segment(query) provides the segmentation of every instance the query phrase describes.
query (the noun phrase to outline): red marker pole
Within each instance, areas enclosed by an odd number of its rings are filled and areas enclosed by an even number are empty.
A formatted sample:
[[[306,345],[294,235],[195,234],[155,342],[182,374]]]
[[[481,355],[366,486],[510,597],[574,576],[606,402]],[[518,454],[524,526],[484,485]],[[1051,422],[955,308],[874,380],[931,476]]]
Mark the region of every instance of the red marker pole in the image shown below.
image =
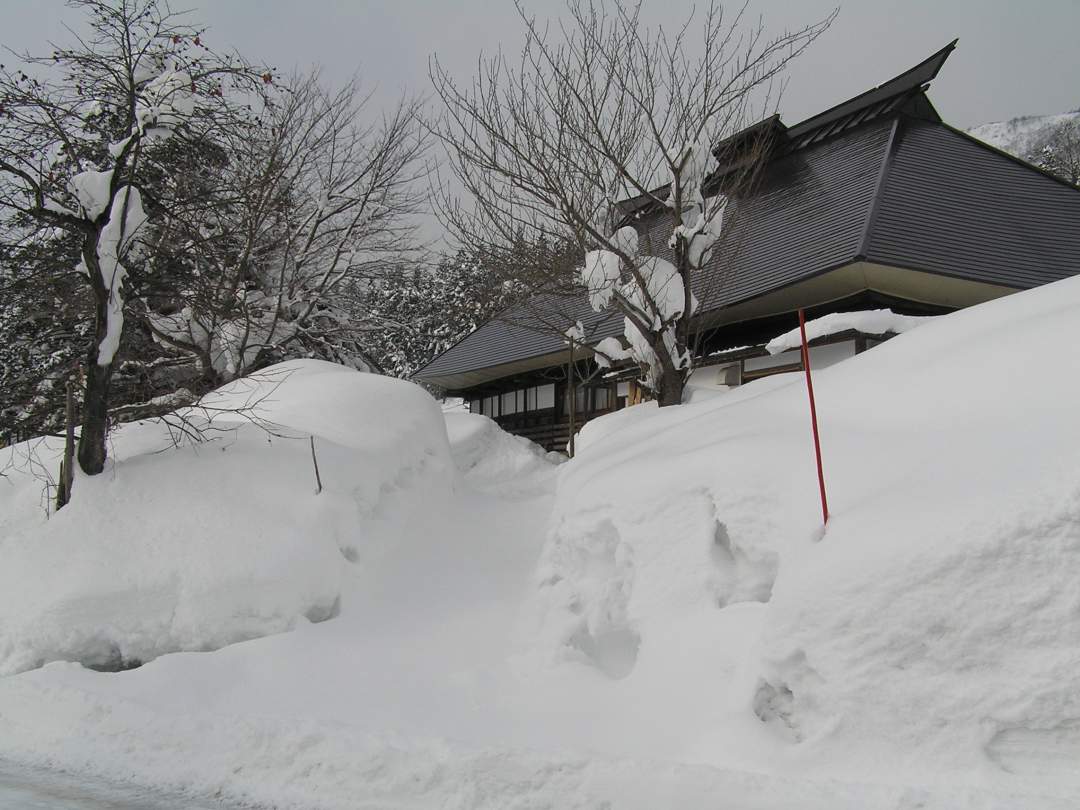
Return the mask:
[[[815,453],[823,519],[823,524],[827,524],[829,516],[824,478],[815,400],[812,381],[808,345],[805,327],[805,316],[804,311],[801,307],[798,312],[801,338],[801,352],[809,399],[813,438]]]

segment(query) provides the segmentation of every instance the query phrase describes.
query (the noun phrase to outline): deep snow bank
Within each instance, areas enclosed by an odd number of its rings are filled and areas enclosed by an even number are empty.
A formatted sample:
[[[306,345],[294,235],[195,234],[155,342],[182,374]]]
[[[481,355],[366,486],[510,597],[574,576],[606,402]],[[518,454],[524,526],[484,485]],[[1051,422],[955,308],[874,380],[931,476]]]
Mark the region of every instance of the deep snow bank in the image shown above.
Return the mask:
[[[234,382],[204,400],[210,410],[186,410],[190,422],[210,431],[204,444],[172,446],[176,433],[157,421],[124,426],[112,436],[111,464],[102,476],[77,478],[73,503],[46,521],[41,505],[42,485],[30,460],[55,470],[58,449],[53,442],[19,445],[2,452],[1,469],[10,457],[14,465],[0,485],[0,675],[27,669],[52,660],[74,660],[95,666],[118,667],[178,650],[203,650],[292,628],[298,621],[327,619],[337,611],[345,555],[355,560],[379,541],[380,520],[403,491],[419,487],[435,495],[450,488],[452,466],[438,405],[418,386],[317,361],[296,361],[273,367],[256,378]],[[317,496],[310,441],[314,437],[324,491]]]
[[[823,538],[805,392],[799,376],[752,384],[715,398],[672,409],[631,409],[586,425],[575,461],[564,467],[530,616],[539,642],[528,661],[585,666],[606,678],[682,755],[717,762],[811,762],[816,770],[894,780],[943,773],[942,779],[1011,777],[1033,790],[1080,791],[1075,759],[1080,752],[1080,489],[1080,362],[1068,339],[1080,317],[1080,279],[1073,279],[943,317],[815,376],[832,518]]]
[[[524,438],[507,433],[501,429],[495,421],[486,416],[464,412],[449,411],[444,408],[446,428],[455,464],[463,476],[472,486],[487,492],[506,494],[530,493],[550,479],[556,470],[556,465],[564,462],[567,457],[558,453],[547,453],[538,445]]]
[[[126,429],[116,469],[95,483],[104,493],[183,458],[184,488],[213,501],[202,522],[261,532],[276,549],[290,520],[308,531],[299,548],[334,558],[342,612],[334,619],[202,654],[167,654],[134,671],[106,675],[61,662],[0,679],[0,757],[268,805],[308,807],[661,807],[848,808],[862,810],[1078,807],[1080,788],[1074,769],[1077,721],[1077,491],[1076,358],[1065,348],[1080,307],[1079,280],[948,316],[816,375],[833,520],[822,538],[803,380],[778,376],[675,409],[633,408],[587,425],[575,460],[560,466],[554,513],[535,452],[480,418],[450,416],[450,448],[430,402],[389,382],[335,371],[275,392],[276,417],[302,439],[282,440],[241,427],[223,443],[153,455],[161,436]],[[235,450],[250,455],[236,479],[266,478],[268,489],[214,494]],[[9,498],[24,522],[34,520],[38,491],[16,486]],[[307,434],[314,433],[326,491],[315,497]],[[143,554],[154,593],[167,583]],[[520,479],[544,484],[511,493],[497,489]],[[102,533],[111,515],[94,514],[92,532]],[[246,565],[267,566],[252,545]],[[250,517],[232,522],[237,503]],[[192,509],[175,520],[199,521]],[[127,565],[114,551],[106,564]]]

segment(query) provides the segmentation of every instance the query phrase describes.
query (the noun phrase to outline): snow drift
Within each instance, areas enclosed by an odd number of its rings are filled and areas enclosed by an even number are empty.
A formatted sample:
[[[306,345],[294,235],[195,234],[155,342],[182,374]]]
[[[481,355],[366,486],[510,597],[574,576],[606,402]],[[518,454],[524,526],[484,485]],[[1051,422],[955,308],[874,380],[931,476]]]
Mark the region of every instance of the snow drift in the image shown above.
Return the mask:
[[[464,412],[445,411],[446,428],[454,459],[458,469],[471,486],[489,492],[496,492],[509,495],[515,492],[532,492],[555,473],[555,465],[565,461],[567,457],[558,453],[545,453],[541,447],[525,438],[509,434],[502,430],[495,421],[486,416]]]
[[[1080,562],[1080,367],[1068,341],[1080,313],[1080,278],[941,317],[814,375],[832,517],[823,533],[802,376],[783,374],[673,408],[637,406],[588,423],[575,460],[559,465],[473,414],[445,415],[418,387],[307,363],[265,403],[290,440],[241,424],[223,442],[156,454],[161,436],[149,427],[119,431],[115,468],[75,492],[83,499],[42,527],[34,487],[0,482],[1,553],[0,630],[8,672],[31,665],[60,647],[142,656],[160,635],[179,649],[185,627],[150,596],[190,592],[191,650],[208,646],[213,624],[233,629],[234,638],[295,628],[204,654],[172,653],[130,672],[103,674],[61,662],[0,679],[0,756],[256,804],[305,807],[703,807],[722,801],[734,807],[880,810],[1074,808],[1080,801],[1080,595],[1074,583]],[[77,604],[64,567],[107,594],[85,611],[118,617],[105,645],[87,632],[91,622],[34,620]],[[227,597],[226,582],[264,581],[274,600],[253,629]],[[153,497],[164,514],[134,526],[135,500]],[[315,496],[308,435],[314,435],[325,490]],[[341,609],[334,621],[307,623],[313,605],[330,612]],[[167,506],[159,486],[169,484],[188,508]],[[124,599],[146,592],[142,613]],[[250,394],[229,389],[233,405]],[[181,538],[194,559],[179,558]]]
[[[121,668],[176,650],[205,650],[332,617],[338,609],[344,556],[356,557],[378,531],[380,513],[401,488],[448,489],[452,467],[438,406],[417,386],[316,361],[296,361],[275,366],[254,378],[232,383],[203,400],[208,409],[189,409],[184,414],[211,439],[202,444],[173,447],[180,435],[158,421],[125,426],[114,434],[111,466],[102,476],[77,478],[73,503],[46,521],[41,506],[42,484],[30,459],[54,469],[58,448],[53,442],[18,445],[4,452],[15,464],[0,483],[0,673],[18,672],[54,660],[75,660],[94,667]],[[324,490],[317,496],[310,437],[314,437]]]
[[[758,383],[681,408],[622,412],[585,426],[576,459],[564,469],[531,609],[540,644],[530,661],[587,666],[609,678],[683,755],[717,762],[808,761],[823,772],[872,773],[887,781],[937,773],[976,780],[1011,774],[1038,792],[1054,783],[1080,789],[1073,762],[1080,751],[1080,595],[1074,583],[1080,564],[1080,427],[1080,363],[1066,341],[1080,315],[1080,279],[1073,279],[922,323],[920,328],[814,376],[832,518],[822,536],[805,389],[798,375]],[[696,701],[657,691],[662,687],[693,692]]]

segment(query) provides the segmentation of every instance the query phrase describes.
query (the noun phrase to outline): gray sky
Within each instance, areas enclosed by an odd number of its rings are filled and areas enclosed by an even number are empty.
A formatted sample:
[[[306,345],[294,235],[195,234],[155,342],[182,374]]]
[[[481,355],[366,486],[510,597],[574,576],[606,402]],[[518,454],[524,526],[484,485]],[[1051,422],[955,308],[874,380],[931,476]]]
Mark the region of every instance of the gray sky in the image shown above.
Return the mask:
[[[1075,43],[1080,28],[1080,0],[846,0],[833,27],[794,65],[780,111],[788,125],[858,93],[906,69],[957,36],[961,42],[931,89],[931,97],[946,121],[963,128],[1016,116],[1062,112],[1080,107],[1080,50]],[[379,87],[379,99],[387,99],[403,89],[427,93],[427,58],[434,51],[457,76],[468,76],[480,51],[516,50],[521,28],[510,0],[391,0],[173,0],[174,8],[194,8],[194,17],[210,27],[210,44],[235,47],[245,54],[284,70],[321,63],[331,78],[342,81],[356,72]],[[43,49],[48,38],[64,38],[61,20],[77,21],[60,0],[0,0],[0,43],[18,49]],[[837,2],[826,0],[753,0],[752,8],[771,28],[795,27],[823,17]],[[646,18],[655,21],[682,19],[692,6],[685,0],[645,0]],[[564,7],[564,0],[527,0],[527,7],[539,17],[556,17]]]

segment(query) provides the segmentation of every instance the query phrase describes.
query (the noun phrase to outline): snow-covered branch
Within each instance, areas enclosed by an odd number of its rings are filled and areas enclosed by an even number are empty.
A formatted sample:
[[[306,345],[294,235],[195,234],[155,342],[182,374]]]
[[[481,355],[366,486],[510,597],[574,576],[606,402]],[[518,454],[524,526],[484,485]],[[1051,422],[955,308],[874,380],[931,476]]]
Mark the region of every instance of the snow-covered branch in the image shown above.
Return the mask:
[[[371,366],[362,344],[364,291],[370,283],[416,248],[413,216],[421,205],[415,181],[423,172],[424,135],[419,122],[419,103],[403,99],[392,112],[371,123],[366,107],[369,97],[355,80],[335,91],[328,90],[319,72],[295,76],[259,110],[260,127],[224,138],[221,170],[205,191],[214,204],[199,206],[174,219],[163,239],[193,245],[184,262],[185,289],[146,315],[149,328],[161,341],[197,357],[208,378],[221,381],[243,374],[276,358],[316,355],[362,368]]]

